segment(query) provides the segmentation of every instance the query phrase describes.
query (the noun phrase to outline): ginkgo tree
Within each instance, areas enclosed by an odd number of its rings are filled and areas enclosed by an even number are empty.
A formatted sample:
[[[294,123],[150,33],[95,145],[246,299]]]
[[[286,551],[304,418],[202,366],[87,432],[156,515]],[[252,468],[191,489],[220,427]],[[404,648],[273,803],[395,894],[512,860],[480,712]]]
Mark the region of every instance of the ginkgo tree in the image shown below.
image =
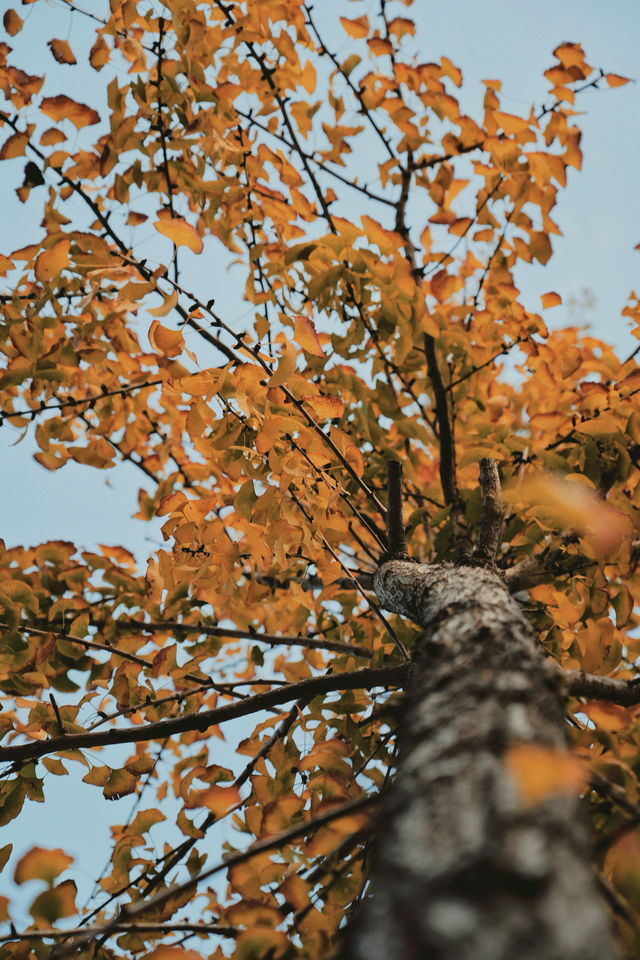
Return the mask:
[[[627,80],[589,64],[579,42],[554,49],[546,104],[517,115],[502,109],[499,81],[487,81],[482,113],[463,112],[460,69],[445,56],[430,63],[404,53],[415,28],[405,4],[382,0],[374,17],[344,9],[339,23],[350,53],[339,55],[304,0],[113,0],[90,11],[91,48],[53,36],[42,55],[66,66],[69,87],[55,92],[21,66],[9,42],[0,43],[3,184],[42,219],[31,245],[3,250],[1,423],[34,437],[41,467],[54,472],[70,461],[107,472],[126,462],[140,474],[139,519],[161,518],[164,544],[140,569],[125,544],[90,550],[66,541],[5,547],[0,562],[2,714],[1,864],[16,884],[38,880],[29,926],[14,926],[11,898],[1,896],[2,957],[307,958],[598,958],[637,956],[640,895],[638,656],[640,417],[638,363],[573,327],[552,332],[516,287],[518,267],[551,258],[557,193],[582,160],[575,103]],[[138,803],[127,823],[112,823],[113,853],[88,906],[77,904],[72,857],[54,842],[11,859],[11,824],[27,803],[46,801],[50,778],[77,771],[107,801],[137,793]],[[231,266],[246,319],[234,322],[216,302],[225,277],[214,264]],[[28,31],[42,0],[3,13],[8,39]],[[75,70],[103,77],[107,103],[83,103]],[[632,293],[624,312],[640,337],[640,300]],[[220,764],[220,742],[231,728],[233,760]],[[552,290],[542,297],[543,312],[561,300]]]

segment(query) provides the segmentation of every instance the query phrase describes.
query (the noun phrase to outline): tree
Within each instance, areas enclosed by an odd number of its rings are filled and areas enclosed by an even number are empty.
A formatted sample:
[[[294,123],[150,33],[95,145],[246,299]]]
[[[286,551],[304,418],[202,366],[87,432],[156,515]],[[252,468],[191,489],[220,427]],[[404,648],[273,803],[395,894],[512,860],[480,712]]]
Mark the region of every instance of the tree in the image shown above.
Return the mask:
[[[43,777],[78,770],[108,801],[135,793],[138,803],[126,824],[112,824],[113,853],[91,906],[79,908],[68,852],[36,847],[13,865],[15,883],[40,880],[29,929],[8,928],[0,956],[274,957],[603,958],[636,953],[640,882],[636,671],[640,543],[636,538],[640,444],[638,351],[622,362],[609,346],[573,327],[550,333],[516,288],[518,265],[550,258],[557,193],[582,157],[573,103],[626,79],[589,66],[579,43],[555,48],[548,103],[521,116],[502,110],[499,82],[487,81],[483,116],[464,115],[458,98],[463,76],[449,59],[423,63],[402,53],[415,24],[383,0],[377,18],[340,16],[353,53],[338,57],[307,3],[168,0],[161,12],[144,0],[112,0],[104,21],[94,11],[90,66],[107,79],[107,107],[85,104],[72,79],[67,92],[43,96],[43,78],[22,70],[2,43],[2,161],[20,160],[19,200],[42,211],[42,232],[31,245],[3,254],[2,422],[35,434],[38,463],[52,472],[70,461],[107,471],[126,461],[141,474],[139,518],[162,517],[165,543],[141,569],[122,546],[87,550],[65,541],[5,548],[1,563],[3,733],[0,823],[8,825],[28,801],[46,801]],[[210,266],[228,262],[250,308],[240,324],[225,316]],[[50,54],[72,73],[87,54],[51,37]],[[234,760],[219,764],[222,732],[243,717]],[[624,312],[640,336],[640,303],[633,293]],[[19,34],[24,22],[13,8],[3,15],[6,32]],[[223,856],[211,856],[209,838],[222,820]],[[177,844],[167,822],[171,792],[177,802]],[[561,299],[549,291],[545,311]]]

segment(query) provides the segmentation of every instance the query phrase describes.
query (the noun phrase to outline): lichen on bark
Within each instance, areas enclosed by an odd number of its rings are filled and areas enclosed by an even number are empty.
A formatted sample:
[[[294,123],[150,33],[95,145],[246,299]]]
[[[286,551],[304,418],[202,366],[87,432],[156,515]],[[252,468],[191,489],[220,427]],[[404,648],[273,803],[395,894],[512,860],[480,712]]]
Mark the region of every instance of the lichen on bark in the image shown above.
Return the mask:
[[[370,886],[352,930],[349,956],[356,960],[425,960],[529,960],[609,960],[614,956],[608,923],[590,864],[589,836],[577,794],[553,793],[537,804],[525,804],[505,766],[505,755],[514,744],[533,743],[556,749],[566,749],[567,740],[562,691],[529,624],[498,573],[489,568],[442,563],[426,565],[390,559],[375,574],[374,586],[381,605],[414,621],[424,629],[413,658],[400,732],[396,774],[380,810]]]

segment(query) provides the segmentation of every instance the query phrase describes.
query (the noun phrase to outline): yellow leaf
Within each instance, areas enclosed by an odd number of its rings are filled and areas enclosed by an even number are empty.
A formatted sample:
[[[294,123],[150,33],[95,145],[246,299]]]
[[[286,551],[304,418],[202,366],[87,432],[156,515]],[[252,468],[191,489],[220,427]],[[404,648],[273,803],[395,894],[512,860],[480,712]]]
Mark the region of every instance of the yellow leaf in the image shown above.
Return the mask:
[[[56,39],[52,39],[47,43],[55,60],[60,63],[72,65],[78,63],[71,49],[69,44],[66,40]]]
[[[277,960],[292,951],[289,938],[285,932],[276,930],[261,925],[257,925],[240,933],[236,940],[235,955],[246,960],[268,957],[272,960]]]
[[[36,259],[35,266],[35,276],[41,282],[47,282],[51,279],[56,276],[67,266],[69,259],[70,239],[61,239],[48,249],[41,252]]]
[[[42,112],[57,122],[68,119],[79,129],[85,126],[99,123],[100,117],[96,111],[85,104],[79,103],[62,94],[55,97],[43,98],[40,107]]]
[[[175,512],[181,506],[188,502],[186,495],[181,491],[176,491],[163,497],[162,497],[156,509],[156,515],[161,516]]]
[[[611,876],[615,885],[615,889],[621,893],[627,903],[637,912],[640,908],[640,836],[637,829],[624,832],[613,845],[607,854],[605,868],[607,877]]]
[[[324,354],[317,334],[313,322],[307,317],[303,315],[297,315],[295,318],[294,337],[295,341],[307,352],[313,355],[322,357]]]
[[[316,85],[316,72],[314,67],[310,60],[307,60],[303,69],[301,79],[301,83],[305,90],[310,94],[314,92]]]
[[[286,902],[292,906],[296,911],[301,909],[309,903],[309,885],[297,874],[293,873],[285,878],[280,888],[281,893],[284,895]]]
[[[378,222],[367,215],[361,215],[361,220],[363,228],[369,241],[376,244],[379,248],[382,254],[388,255],[397,250],[401,243],[401,237],[396,232],[387,230]]]
[[[369,32],[369,23],[367,15],[364,15],[358,18],[352,19],[340,17],[340,21],[344,29],[349,36],[356,38],[362,38],[367,36]]]
[[[261,836],[279,833],[289,828],[294,821],[298,821],[305,804],[305,798],[293,795],[287,795],[264,804],[262,821]]]
[[[156,230],[163,235],[167,237],[177,246],[186,246],[197,254],[201,253],[203,248],[203,242],[194,227],[182,218],[175,218],[167,220],[159,220],[154,223]]]
[[[310,404],[317,418],[322,419],[332,419],[341,417],[344,412],[344,404],[338,397],[319,395],[305,395],[303,398],[306,403]]]
[[[34,920],[43,922],[50,926],[62,917],[72,916],[76,911],[75,899],[77,891],[75,883],[69,879],[56,886],[46,890],[39,894],[31,904],[29,911]]]
[[[295,370],[297,361],[295,351],[290,343],[286,343],[283,353],[278,362],[278,365],[276,370],[269,380],[268,385],[271,388],[283,385]]]
[[[167,316],[176,305],[178,301],[178,294],[177,290],[175,290],[166,297],[162,306],[147,310],[149,314],[155,317],[162,317]]]
[[[122,768],[110,770],[109,775],[103,789],[103,794],[107,800],[116,800],[121,798],[134,792],[139,778],[126,769]]]
[[[518,116],[495,110],[493,116],[501,127],[505,134],[510,135],[520,133],[528,129],[529,125],[528,121]]]
[[[150,328],[148,336],[150,344],[155,351],[169,357],[178,355],[184,350],[184,339],[181,330],[172,330],[163,326],[155,319]]]
[[[210,393],[217,392],[216,377],[211,373],[203,371],[199,373],[190,375],[180,378],[177,384],[181,392],[194,397],[203,397]]]
[[[32,879],[42,879],[51,884],[55,878],[73,862],[74,858],[67,854],[61,848],[47,849],[35,846],[20,859],[16,866],[13,878],[18,885]]]
[[[347,444],[344,454],[346,460],[356,473],[358,476],[362,476],[364,469],[364,459],[359,449],[354,444]]]
[[[562,297],[557,293],[552,291],[541,295],[542,309],[547,309],[553,307],[562,303]]]
[[[460,87],[462,83],[462,73],[459,68],[454,65],[447,57],[442,56],[440,60],[443,73],[451,79],[457,87]]]
[[[587,780],[587,768],[582,760],[568,751],[533,743],[521,743],[513,746],[506,752],[505,765],[509,775],[515,783],[522,805],[528,807],[537,806],[553,795],[564,794],[578,794],[583,788]]]

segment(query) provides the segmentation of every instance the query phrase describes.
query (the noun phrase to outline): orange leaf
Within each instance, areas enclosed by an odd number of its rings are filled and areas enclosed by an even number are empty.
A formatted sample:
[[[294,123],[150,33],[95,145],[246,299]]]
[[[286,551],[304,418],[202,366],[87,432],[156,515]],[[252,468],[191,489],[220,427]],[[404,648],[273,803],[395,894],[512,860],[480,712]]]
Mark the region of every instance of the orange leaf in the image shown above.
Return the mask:
[[[99,36],[91,49],[89,56],[90,65],[97,71],[101,70],[104,65],[110,60],[110,48],[102,36]]]
[[[163,235],[167,237],[177,246],[186,246],[197,254],[201,253],[203,248],[203,241],[196,231],[194,227],[182,218],[174,218],[167,220],[159,220],[154,223],[156,230]]]
[[[54,97],[44,98],[41,103],[41,111],[57,122],[68,119],[79,129],[85,126],[99,123],[100,117],[96,111],[85,104],[79,103],[62,94]]]
[[[529,506],[539,506],[561,529],[568,527],[582,534],[589,533],[595,549],[602,555],[611,556],[617,551],[628,532],[629,522],[627,517],[601,500],[581,476],[566,478],[546,472],[539,471],[507,487],[505,495],[514,503],[518,501]]]
[[[462,71],[457,67],[446,57],[442,56],[440,61],[443,73],[451,79],[457,87],[460,87],[462,83]]]
[[[127,218],[127,225],[134,226],[140,225],[145,222],[149,218],[146,214],[130,211]]]
[[[367,40],[367,44],[372,54],[376,56],[380,56],[391,55],[393,52],[393,46],[387,38],[374,37]]]
[[[351,19],[343,17],[340,17],[340,21],[344,29],[349,36],[356,38],[362,38],[367,36],[370,28],[368,18],[365,14],[359,18]]]
[[[634,721],[634,717],[631,711],[616,704],[602,701],[593,701],[580,708],[596,725],[600,729],[611,733],[626,730]]]
[[[611,87],[616,87],[624,85],[629,82],[630,82],[629,78],[624,77],[613,73],[609,73],[604,76],[610,88]]]
[[[53,39],[48,41],[48,45],[54,58],[60,63],[72,65],[78,63],[71,49],[69,43],[65,40]]]
[[[522,805],[529,807],[537,806],[553,795],[579,793],[587,780],[587,771],[584,762],[570,752],[535,743],[520,743],[511,747],[505,757],[505,765],[510,776],[516,784]]]
[[[67,854],[60,848],[50,850],[35,846],[20,859],[16,866],[13,878],[18,885],[32,879],[42,879],[50,883],[73,862],[74,858]]]
[[[307,352],[315,356],[323,357],[324,355],[320,342],[313,323],[309,318],[303,315],[297,315],[295,318],[294,337],[295,341]]]
[[[150,953],[146,955],[147,960],[202,960],[202,955],[193,950],[171,945],[160,945]]]
[[[561,296],[555,292],[551,291],[541,295],[542,307],[543,309],[547,309],[561,304],[562,300]]]
[[[53,126],[44,131],[40,138],[40,143],[45,146],[54,145],[58,143],[63,142],[66,138],[63,132]]]
[[[206,806],[217,818],[221,818],[233,807],[240,803],[241,800],[239,787],[233,785],[226,787],[215,785],[204,791],[200,798],[200,804]]]
[[[24,155],[26,147],[29,141],[28,135],[24,133],[15,133],[7,139],[0,150],[0,160],[11,159],[18,156]]]
[[[35,276],[41,282],[47,282],[59,274],[67,266],[69,259],[70,239],[61,239],[48,249],[39,254],[35,263]]]
[[[3,24],[7,33],[11,36],[16,35],[22,28],[24,22],[14,9],[11,8],[6,11],[3,17]]]
[[[394,35],[399,40],[406,35],[415,35],[416,31],[415,23],[411,19],[403,17],[396,17],[389,22],[387,27],[389,34]]]
[[[179,355],[184,350],[184,339],[181,331],[177,330],[172,330],[161,325],[158,320],[154,320],[150,328],[148,336],[152,348],[157,352],[170,357]]]
[[[564,68],[568,68],[572,66],[584,66],[584,52],[580,44],[567,42],[560,45],[554,49],[553,53],[562,64]]]

